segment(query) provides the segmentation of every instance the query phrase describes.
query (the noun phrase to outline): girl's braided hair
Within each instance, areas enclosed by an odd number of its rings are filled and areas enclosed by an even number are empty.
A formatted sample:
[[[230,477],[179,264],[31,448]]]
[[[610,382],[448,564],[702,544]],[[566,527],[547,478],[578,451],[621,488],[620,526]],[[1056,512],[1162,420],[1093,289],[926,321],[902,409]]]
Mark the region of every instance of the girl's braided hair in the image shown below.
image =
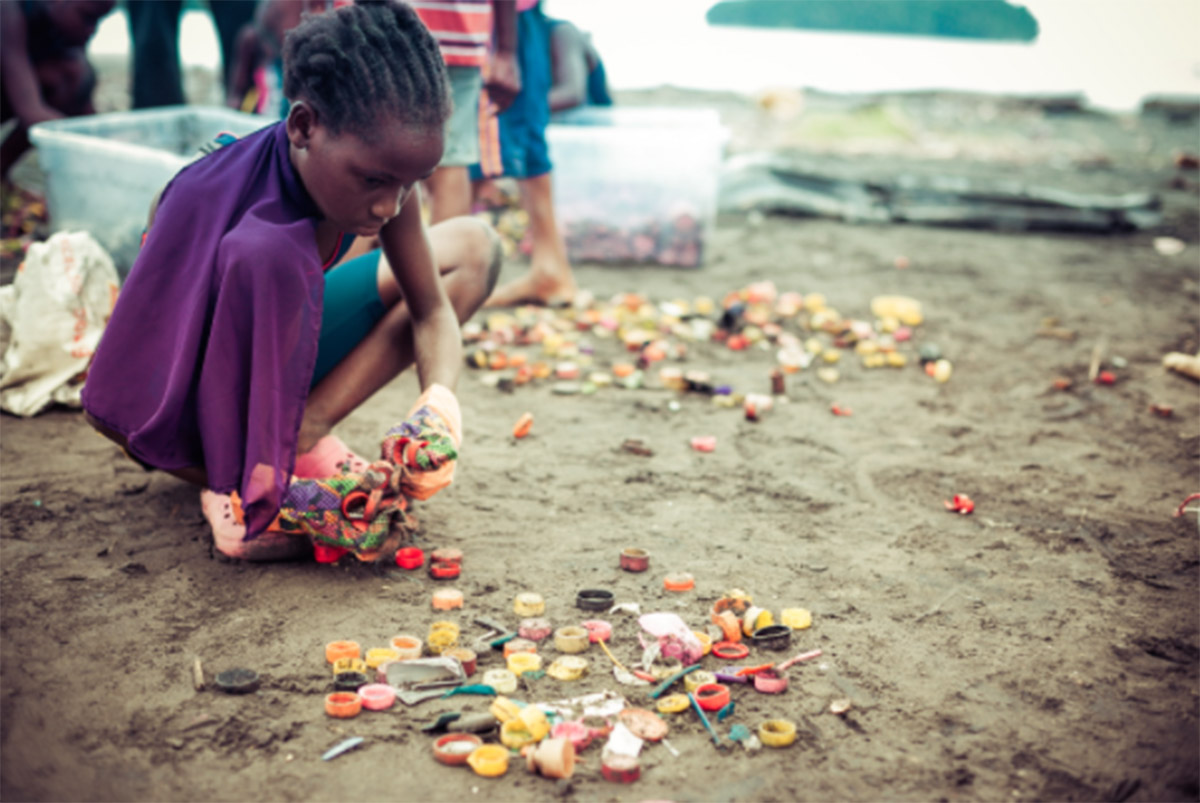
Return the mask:
[[[304,100],[316,109],[319,119],[336,135],[347,129],[367,140],[378,126],[397,119],[407,123],[442,126],[449,116],[452,104],[445,67],[436,41],[411,7],[396,0],[359,0],[356,4],[307,17],[287,35],[284,44],[284,93],[290,101]]]

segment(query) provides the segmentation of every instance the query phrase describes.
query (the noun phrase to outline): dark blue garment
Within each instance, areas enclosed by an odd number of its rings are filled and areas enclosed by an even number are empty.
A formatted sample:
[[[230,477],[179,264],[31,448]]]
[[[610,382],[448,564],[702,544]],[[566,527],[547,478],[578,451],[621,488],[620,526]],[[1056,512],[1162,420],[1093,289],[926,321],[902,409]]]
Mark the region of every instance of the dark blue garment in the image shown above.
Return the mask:
[[[517,57],[521,75],[521,89],[509,108],[498,116],[500,152],[504,176],[516,178],[533,178],[550,172],[552,168],[545,134],[550,118],[549,97],[552,75],[549,35],[551,26],[538,5],[518,14],[518,48]],[[471,167],[472,180],[489,177],[478,164]]]

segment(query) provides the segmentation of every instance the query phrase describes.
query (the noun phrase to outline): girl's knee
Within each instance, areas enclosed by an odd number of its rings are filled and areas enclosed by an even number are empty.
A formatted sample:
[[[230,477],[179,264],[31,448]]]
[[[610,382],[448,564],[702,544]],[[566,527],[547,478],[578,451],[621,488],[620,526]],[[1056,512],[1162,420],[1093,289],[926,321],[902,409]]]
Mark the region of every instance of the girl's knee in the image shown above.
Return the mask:
[[[503,258],[503,249],[501,237],[489,223],[476,219],[470,219],[471,229],[465,236],[469,238],[469,244],[466,250],[468,266],[472,274],[479,277],[479,284],[485,289],[485,296],[490,295],[498,280]]]

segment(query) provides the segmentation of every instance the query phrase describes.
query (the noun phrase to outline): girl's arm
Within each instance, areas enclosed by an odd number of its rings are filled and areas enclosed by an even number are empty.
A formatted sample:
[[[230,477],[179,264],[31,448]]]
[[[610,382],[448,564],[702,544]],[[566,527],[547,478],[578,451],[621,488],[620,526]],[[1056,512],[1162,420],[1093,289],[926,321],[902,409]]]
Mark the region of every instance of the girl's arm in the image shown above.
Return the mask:
[[[411,316],[415,362],[422,391],[437,383],[455,391],[463,360],[461,334],[457,316],[443,285],[424,223],[421,218],[419,189],[415,188],[403,205],[399,214],[382,228],[380,235],[382,249],[394,274]]]

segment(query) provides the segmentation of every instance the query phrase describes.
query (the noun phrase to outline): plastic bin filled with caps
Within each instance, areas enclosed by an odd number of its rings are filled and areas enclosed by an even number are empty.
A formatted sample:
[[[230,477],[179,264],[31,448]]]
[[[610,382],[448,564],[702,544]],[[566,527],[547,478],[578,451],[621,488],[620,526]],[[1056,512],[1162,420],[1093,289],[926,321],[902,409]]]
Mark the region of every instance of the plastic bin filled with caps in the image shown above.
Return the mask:
[[[686,267],[701,267],[705,254],[705,245],[715,225],[719,172],[728,135],[715,110],[698,108],[617,107],[611,108],[591,107],[556,116],[546,132],[554,174],[555,208],[572,262],[650,263]]]

